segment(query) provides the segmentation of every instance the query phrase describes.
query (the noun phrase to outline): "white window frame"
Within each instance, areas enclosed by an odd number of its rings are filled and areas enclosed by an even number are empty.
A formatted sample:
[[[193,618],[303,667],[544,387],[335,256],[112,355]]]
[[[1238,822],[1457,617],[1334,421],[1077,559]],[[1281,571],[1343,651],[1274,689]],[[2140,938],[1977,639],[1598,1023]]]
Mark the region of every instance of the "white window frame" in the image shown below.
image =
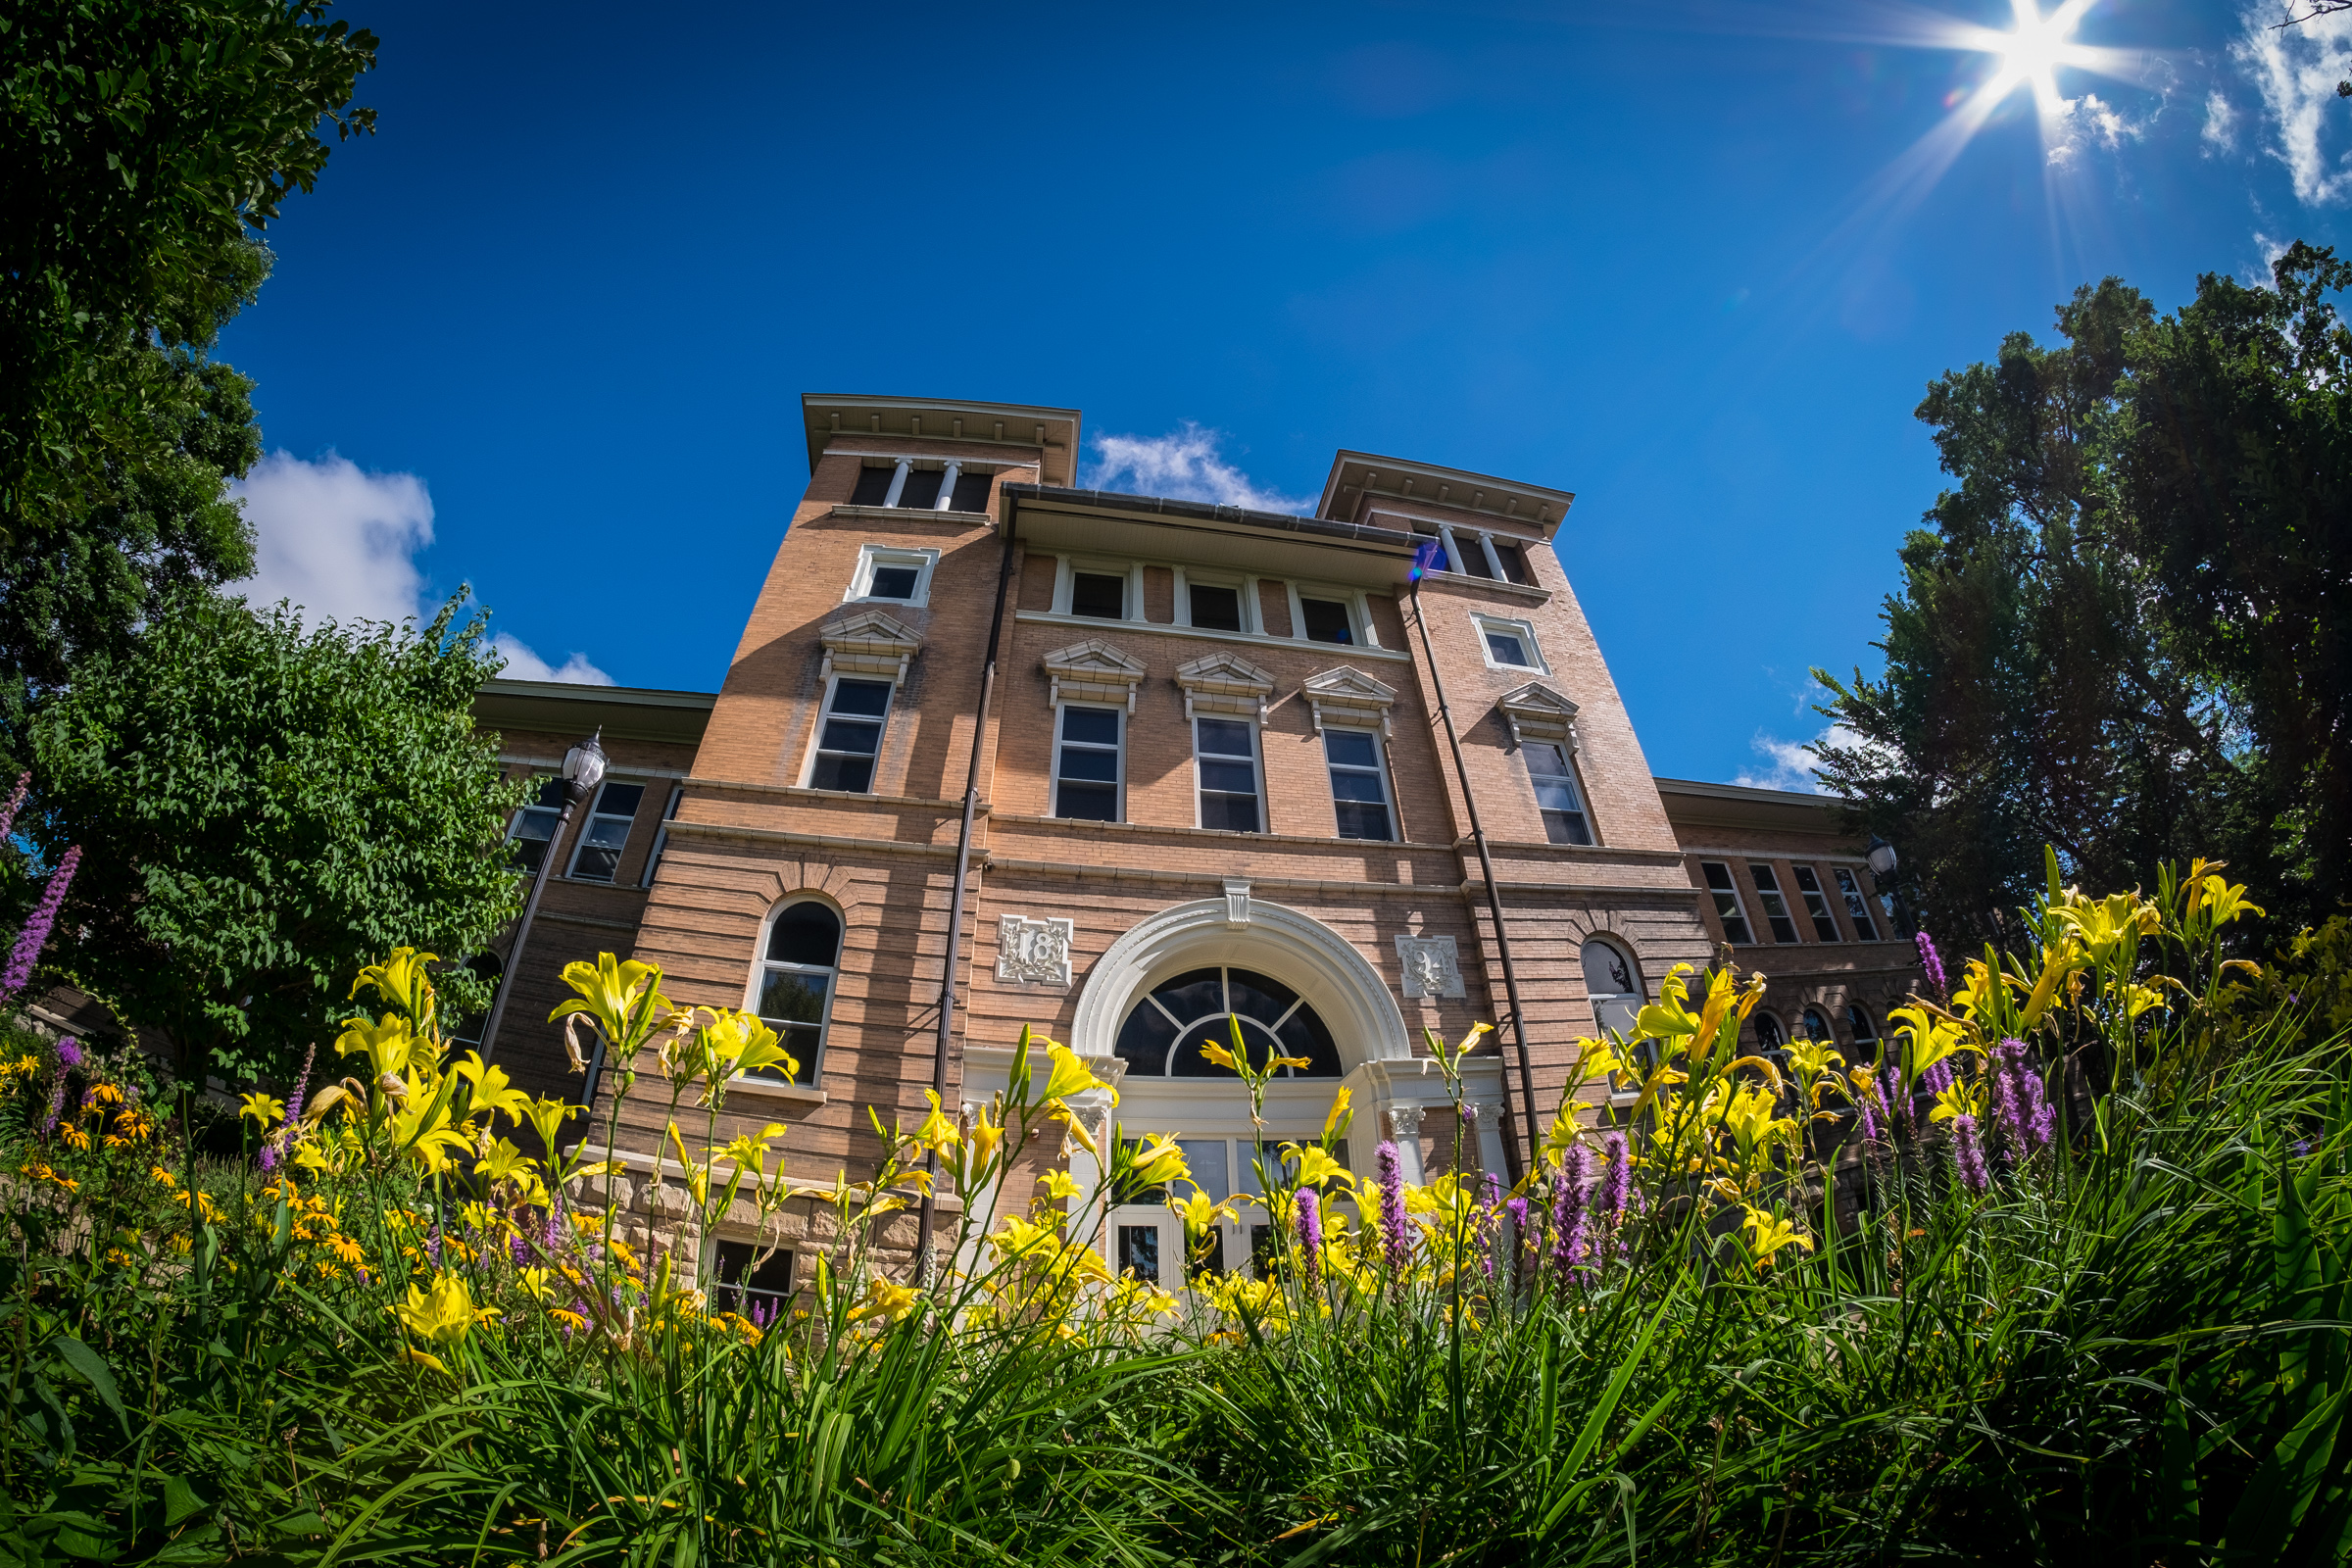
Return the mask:
[[[1057,557],[1053,613],[1102,625],[1115,623],[1092,616],[1076,616],[1072,607],[1075,576],[1080,573],[1124,576],[1128,581],[1123,597],[1123,623],[1143,620],[1143,564],[1134,562],[1063,555]]]
[[[1745,908],[1734,861],[1729,860],[1700,858],[1699,862],[1701,891],[1707,894],[1715,905],[1720,923],[1722,917],[1721,899],[1728,894],[1747,935],[1745,943],[1735,940],[1727,927],[1724,938],[1735,946],[1756,946],[1756,923]],[[1708,866],[1720,866],[1725,870],[1728,886],[1715,886],[1707,874]]]
[[[715,1305],[717,1290],[726,1289],[738,1292],[737,1310],[748,1318],[750,1302],[745,1298],[756,1295],[773,1299],[780,1319],[799,1293],[801,1283],[800,1249],[791,1238],[768,1247],[758,1237],[724,1236],[712,1234],[704,1242],[701,1278],[709,1299]],[[762,1253],[784,1253],[792,1258],[793,1289],[784,1293],[753,1289],[740,1282],[722,1284],[716,1277],[718,1248],[722,1245],[750,1247],[755,1260]]]
[[[1247,574],[1190,566],[1174,566],[1172,570],[1174,594],[1174,625],[1194,629],[1190,594],[1194,585],[1228,589],[1236,593],[1241,624],[1239,631],[1205,628],[1209,635],[1261,637],[1265,635],[1259,598],[1259,579]]]
[[[1793,910],[1788,907],[1787,898],[1778,881],[1777,870],[1769,860],[1749,858],[1745,861],[1751,887],[1758,894],[1759,906],[1765,915],[1767,929],[1771,931],[1774,945],[1801,945],[1803,941],[1801,930],[1797,927]],[[1782,906],[1781,917],[1788,926],[1791,936],[1785,941],[1773,924],[1771,903],[1776,900]],[[1758,880],[1756,874],[1760,870],[1772,879],[1769,888]]]
[[[1808,918],[1814,927],[1816,940],[1829,943],[1840,942],[1845,939],[1827,889],[1821,885],[1820,868],[1810,862],[1792,861],[1790,865],[1793,882]],[[1826,920],[1829,930],[1828,936],[1821,935],[1821,925]],[[1804,884],[1809,876],[1815,884],[1809,891]]]
[[[932,575],[941,555],[940,550],[933,548],[908,548],[868,543],[861,547],[858,562],[843,602],[898,605],[918,609],[927,608]],[[918,571],[913,594],[906,599],[877,598],[870,593],[874,571],[877,565],[913,566]]]
[[[1230,829],[1208,829],[1202,820],[1201,798],[1204,791],[1201,775],[1198,726],[1204,719],[1235,723],[1244,726],[1249,732],[1259,825],[1254,831],[1263,835],[1272,831],[1262,753],[1262,727],[1254,718],[1239,714],[1203,712],[1187,721],[1192,734],[1188,737],[1195,774],[1195,825],[1197,829],[1219,831],[1241,831]],[[1222,760],[1234,760],[1227,754],[1210,754]]]
[[[1878,916],[1869,908],[1869,895],[1863,891],[1860,876],[1865,867],[1833,864],[1831,871],[1840,897],[1846,906],[1848,918],[1861,942],[1886,940],[1880,933]]]
[[[1531,672],[1546,676],[1552,673],[1538,640],[1532,622],[1522,618],[1501,616],[1474,611],[1470,616],[1474,626],[1482,656],[1490,669],[1514,673]],[[1518,638],[1535,662],[1531,664],[1511,664],[1498,662],[1486,638],[1489,629]]]
[[[759,927],[742,1008],[758,1017],[764,980],[770,968],[799,973],[820,972],[817,966],[768,958],[766,955],[775,922],[788,909],[803,903],[814,903],[831,909],[841,927],[832,968],[821,971],[830,975],[817,1031],[816,1060],[801,1064],[809,1081],[785,1083],[739,1072],[730,1080],[730,1089],[745,1085],[755,1090],[809,1092],[821,1086],[824,1059],[829,1047],[831,1015],[839,997],[848,928],[846,913],[838,903],[813,892],[800,889],[777,900],[764,914]],[[790,1037],[778,1031],[778,1043],[790,1054]]]
[[[670,822],[674,821],[682,803],[683,783],[672,783],[657,835],[641,874],[639,887],[651,888],[665,849]]]
[[[550,807],[539,804],[539,794],[552,782],[561,789],[562,779],[531,779],[526,772],[526,781],[533,785],[532,792],[511,820],[506,842],[511,845],[521,839],[520,828],[534,811],[553,813],[548,838],[543,841],[547,847],[542,855],[552,855],[557,847],[556,839],[562,824],[562,806]],[[526,877],[535,873],[530,869],[522,872]]]
[[[1063,736],[1063,712],[1071,708],[1109,712],[1114,715],[1118,736],[1115,751],[1114,805],[1115,814],[1111,821],[1126,822],[1126,760],[1129,715],[1123,707],[1109,703],[1063,701],[1054,704],[1049,777],[1049,813],[1054,820],[1087,821],[1093,818],[1067,818],[1060,816],[1058,791],[1062,781],[1059,766]],[[1090,750],[1101,750],[1095,743],[1078,743]]]
[[[1375,771],[1383,790],[1389,836],[1386,840],[1363,840],[1340,838],[1340,843],[1401,843],[1402,835],[1398,818],[1395,787],[1384,736],[1377,726],[1344,722],[1327,713],[1323,729],[1327,784],[1335,764],[1329,751],[1329,737],[1336,733],[1364,736],[1372,743],[1375,759]],[[1331,790],[1334,809],[1335,837],[1338,833],[1339,799],[1335,785]],[[1349,771],[1363,771],[1353,764],[1345,764]]]
[[[1342,603],[1348,610],[1350,621],[1351,647],[1379,647],[1366,597],[1362,590],[1309,582],[1286,581],[1293,641],[1309,642],[1305,632],[1302,601],[1306,598]],[[1326,643],[1311,646],[1326,647],[1340,646]]]
[[[1536,783],[1539,777],[1564,777],[1576,797],[1587,835],[1587,843],[1583,845],[1551,840],[1547,821],[1545,825],[1544,841],[1566,848],[1599,848],[1601,839],[1594,814],[1577,764],[1577,749],[1564,741],[1528,739],[1520,745],[1522,765],[1530,780],[1531,794],[1536,796],[1539,819],[1543,820],[1546,811],[1557,808],[1544,808]],[[1557,774],[1538,774],[1529,760],[1539,747],[1549,749],[1564,764],[1564,772]]]
[[[802,788],[816,788],[811,782],[821,748],[821,743],[833,697],[843,679],[864,682],[878,681],[888,687],[890,692],[883,713],[879,717],[873,775],[866,790],[859,792],[830,791],[826,793],[858,793],[870,796],[879,794],[882,757],[897,700],[897,682],[878,675],[856,673],[843,674],[837,671],[827,678],[809,737],[798,781]],[[865,715],[851,715],[861,722]]]
[[[605,886],[622,886],[619,874],[621,857],[625,855],[629,837],[633,834],[636,817],[643,806],[648,781],[613,773],[601,780],[589,808],[582,816],[564,874],[566,880],[577,880]],[[589,837],[598,819],[618,819],[618,813],[601,811],[607,792],[616,785],[636,787],[640,791],[637,808],[628,813],[620,844],[614,851],[614,874],[611,879],[582,877],[579,873],[580,858],[589,846]]]

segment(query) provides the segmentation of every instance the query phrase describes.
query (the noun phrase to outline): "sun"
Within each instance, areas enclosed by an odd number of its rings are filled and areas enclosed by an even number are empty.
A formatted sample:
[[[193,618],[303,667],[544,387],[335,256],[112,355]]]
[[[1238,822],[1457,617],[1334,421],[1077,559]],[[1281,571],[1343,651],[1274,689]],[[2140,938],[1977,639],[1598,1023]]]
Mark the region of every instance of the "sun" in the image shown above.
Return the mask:
[[[2008,32],[1976,28],[1970,46],[2000,59],[2000,70],[1980,93],[1987,108],[2021,86],[2029,87],[2043,115],[2055,114],[2064,101],[2057,88],[2056,72],[2062,66],[2100,70],[2104,52],[2074,43],[2074,36],[2093,0],[2067,0],[2045,18],[2036,0],[2011,0],[2015,24]]]

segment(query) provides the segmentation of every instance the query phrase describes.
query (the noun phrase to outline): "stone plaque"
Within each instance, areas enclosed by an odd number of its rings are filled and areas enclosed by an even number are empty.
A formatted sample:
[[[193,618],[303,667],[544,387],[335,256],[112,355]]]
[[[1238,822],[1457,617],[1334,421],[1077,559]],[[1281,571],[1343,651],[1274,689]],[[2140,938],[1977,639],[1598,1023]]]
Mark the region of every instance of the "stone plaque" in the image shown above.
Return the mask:
[[[1464,998],[1466,989],[1459,969],[1455,939],[1449,936],[1418,938],[1398,935],[1396,946],[1403,975],[1403,995],[1407,998]]]
[[[1001,918],[996,977],[1001,982],[1067,986],[1071,979],[1071,951],[1074,935],[1074,922],[1068,918],[1032,919],[1008,914]]]

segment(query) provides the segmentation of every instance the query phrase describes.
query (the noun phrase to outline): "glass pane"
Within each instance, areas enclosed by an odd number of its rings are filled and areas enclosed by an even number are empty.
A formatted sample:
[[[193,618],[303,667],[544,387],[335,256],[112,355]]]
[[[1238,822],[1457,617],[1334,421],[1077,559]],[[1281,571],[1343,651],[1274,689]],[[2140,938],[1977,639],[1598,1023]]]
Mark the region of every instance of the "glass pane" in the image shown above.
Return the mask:
[[[770,969],[763,976],[758,1014],[773,1023],[820,1023],[830,976],[791,970]]]
[[[1540,808],[1552,810],[1581,811],[1581,803],[1567,780],[1539,775],[1533,782]]]
[[[1519,638],[1503,633],[1489,631],[1486,638],[1491,655],[1497,663],[1526,667],[1529,662]]]
[[[878,507],[884,504],[895,471],[894,467],[868,467],[861,468],[851,501],[851,505]]]
[[[1116,789],[1114,785],[1064,782],[1057,786],[1055,815],[1064,819],[1114,821],[1118,820]]]
[[[1159,1281],[1159,1231],[1157,1225],[1118,1226],[1117,1247],[1117,1269],[1122,1275],[1131,1273],[1146,1283],[1157,1285]]]
[[[959,473],[953,495],[952,510],[966,512],[984,512],[988,505],[992,480],[991,475],[966,471]]]
[[[1125,576],[1080,572],[1074,574],[1071,605],[1072,614],[1101,618],[1119,619],[1124,617]]]
[[[1231,1009],[1246,1018],[1258,1020],[1271,1026],[1298,1003],[1298,993],[1274,978],[1247,970],[1234,969],[1227,972]]]
[[[1581,812],[1554,810],[1544,810],[1542,814],[1546,826],[1547,842],[1581,846],[1590,846],[1592,842],[1588,822]]]
[[[1188,1261],[1188,1278],[1197,1279],[1204,1275],[1221,1275],[1226,1272],[1224,1250],[1224,1232],[1219,1228],[1211,1230],[1204,1242],[1200,1255]]]
[[[1197,628],[1238,632],[1242,630],[1241,603],[1238,591],[1232,588],[1200,585],[1190,587],[1190,598],[1192,624]]]
[[[1815,1009],[1807,1008],[1800,1021],[1806,1038],[1817,1041],[1830,1041],[1835,1038],[1825,1016]]]
[[[1313,641],[1341,645],[1352,645],[1351,621],[1347,605],[1339,602],[1302,598],[1300,604],[1306,638]]]
[[[1200,783],[1203,790],[1239,793],[1254,798],[1255,780],[1251,764],[1246,761],[1233,761],[1204,758],[1200,763]]]
[[[1249,759],[1253,757],[1250,724],[1232,720],[1201,718],[1197,721],[1198,748],[1200,753]]]
[[[1765,1050],[1779,1050],[1786,1042],[1780,1022],[1770,1013],[1758,1011],[1753,1018],[1753,1025],[1759,1045]]]
[[[1857,1045],[1867,1042],[1876,1042],[1877,1032],[1869,1014],[1860,1004],[1848,1004],[1847,1017],[1850,1032]]]
[[[619,855],[616,850],[583,844],[575,855],[571,875],[574,879],[612,883],[615,878]]]
[[[1622,952],[1610,944],[1602,941],[1587,941],[1582,948],[1582,964],[1588,992],[1592,995],[1611,994],[1623,995],[1638,994],[1642,989],[1634,975],[1632,962]]]
[[[909,471],[898,504],[903,508],[929,510],[935,506],[945,476],[943,470],[916,470]]]
[[[540,782],[531,803],[536,807],[545,808],[552,812],[561,810],[564,798],[564,782],[560,778],[550,778]],[[552,813],[549,820],[553,820]]]
[[[1530,775],[1565,778],[1572,776],[1564,754],[1558,746],[1550,743],[1531,743],[1524,749]]]
[[[621,784],[609,782],[602,787],[593,809],[595,814],[633,817],[641,804],[645,786],[638,784]]]
[[[835,715],[858,715],[878,718],[886,712],[892,688],[891,682],[846,679],[836,681],[833,697],[828,711]]]
[[[1702,869],[1708,886],[1713,889],[1730,891],[1734,884],[1727,864],[1720,862],[1702,862]]]
[[[556,811],[531,806],[520,813],[514,836],[519,840],[535,840],[544,841],[551,838],[560,814]]]
[[[1253,833],[1258,831],[1258,804],[1254,795],[1235,795],[1204,792],[1201,799],[1201,825],[1208,829]]]
[[[1493,575],[1477,535],[1456,533],[1458,547],[1459,568],[1464,574],[1491,580]]]
[[[1064,740],[1105,746],[1116,746],[1119,733],[1119,714],[1115,710],[1072,707],[1062,710],[1062,734]]]
[[[868,597],[895,600],[907,600],[913,597],[919,575],[918,567],[906,565],[878,565],[872,571]]]
[[[1155,988],[1152,996],[1175,1018],[1186,1023],[1214,1014],[1222,1014],[1227,1008],[1222,972],[1214,967],[1184,972]]]
[[[627,817],[592,817],[583,834],[582,841],[585,845],[616,851],[624,845],[631,825]]]
[[[1373,737],[1366,733],[1337,729],[1327,729],[1324,737],[1329,760],[1336,765],[1377,768],[1379,760],[1377,747]]]
[[[1232,1069],[1212,1063],[1200,1054],[1203,1043],[1211,1040],[1230,1051],[1232,1022],[1226,1018],[1211,1018],[1197,1021],[1182,1032],[1171,1065],[1174,1076],[1220,1078],[1230,1084],[1238,1083]],[[1261,1067],[1275,1053],[1275,1038],[1261,1023],[1245,1018],[1241,1024],[1244,1044],[1253,1066]]]
[[[1229,1158],[1229,1141],[1222,1139],[1178,1139],[1177,1146],[1184,1153],[1188,1167],[1194,1180],[1212,1202],[1222,1203],[1231,1196],[1228,1168]]]
[[[1117,775],[1117,752],[1065,746],[1060,753],[1059,776],[1065,780],[1080,780],[1115,783]]]
[[[1307,1058],[1311,1065],[1303,1069],[1292,1069],[1293,1075],[1300,1077],[1337,1077],[1342,1075],[1342,1065],[1333,1036],[1311,1006],[1300,1006],[1278,1032],[1283,1054]]]
[[[1335,799],[1341,802],[1359,802],[1385,804],[1385,796],[1378,773],[1334,768],[1331,775]]]
[[[1385,806],[1361,804],[1341,801],[1334,804],[1339,838],[1357,841],[1390,842],[1393,838],[1389,817]]]
[[[526,873],[535,873],[545,859],[549,843],[544,837],[534,838],[518,836],[513,843],[513,859],[514,864]]]
[[[853,754],[869,757],[877,751],[881,726],[868,720],[832,718],[826,722],[820,741],[820,751]]]
[[[810,788],[862,794],[870,790],[874,762],[870,757],[849,756],[819,756],[811,774]]]
[[[1140,1075],[1160,1076],[1167,1072],[1169,1048],[1176,1042],[1176,1025],[1148,1002],[1140,1002],[1132,1009],[1117,1038],[1113,1054],[1129,1064],[1132,1071]]]
[[[840,918],[830,906],[808,900],[791,906],[777,916],[771,928],[765,956],[770,960],[828,967],[836,965],[842,930]]]
[[[1753,938],[1735,896],[1729,892],[1717,891],[1714,896],[1719,919],[1725,931],[1727,941],[1737,945],[1752,945]]]

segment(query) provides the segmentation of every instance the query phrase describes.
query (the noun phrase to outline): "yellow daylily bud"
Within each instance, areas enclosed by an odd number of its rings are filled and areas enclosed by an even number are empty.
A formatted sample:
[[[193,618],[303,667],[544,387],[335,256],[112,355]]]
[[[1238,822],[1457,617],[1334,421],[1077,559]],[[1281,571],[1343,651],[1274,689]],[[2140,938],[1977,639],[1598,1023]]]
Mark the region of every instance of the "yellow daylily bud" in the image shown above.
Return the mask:
[[[929,1113],[912,1135],[912,1142],[927,1150],[941,1152],[959,1145],[960,1135],[955,1123],[944,1114],[937,1091],[926,1089],[924,1094],[929,1105]]]
[[[1337,1091],[1335,1099],[1324,1123],[1322,1135],[1325,1142],[1329,1143],[1344,1135],[1352,1117],[1350,1102],[1351,1091],[1345,1086]]]

